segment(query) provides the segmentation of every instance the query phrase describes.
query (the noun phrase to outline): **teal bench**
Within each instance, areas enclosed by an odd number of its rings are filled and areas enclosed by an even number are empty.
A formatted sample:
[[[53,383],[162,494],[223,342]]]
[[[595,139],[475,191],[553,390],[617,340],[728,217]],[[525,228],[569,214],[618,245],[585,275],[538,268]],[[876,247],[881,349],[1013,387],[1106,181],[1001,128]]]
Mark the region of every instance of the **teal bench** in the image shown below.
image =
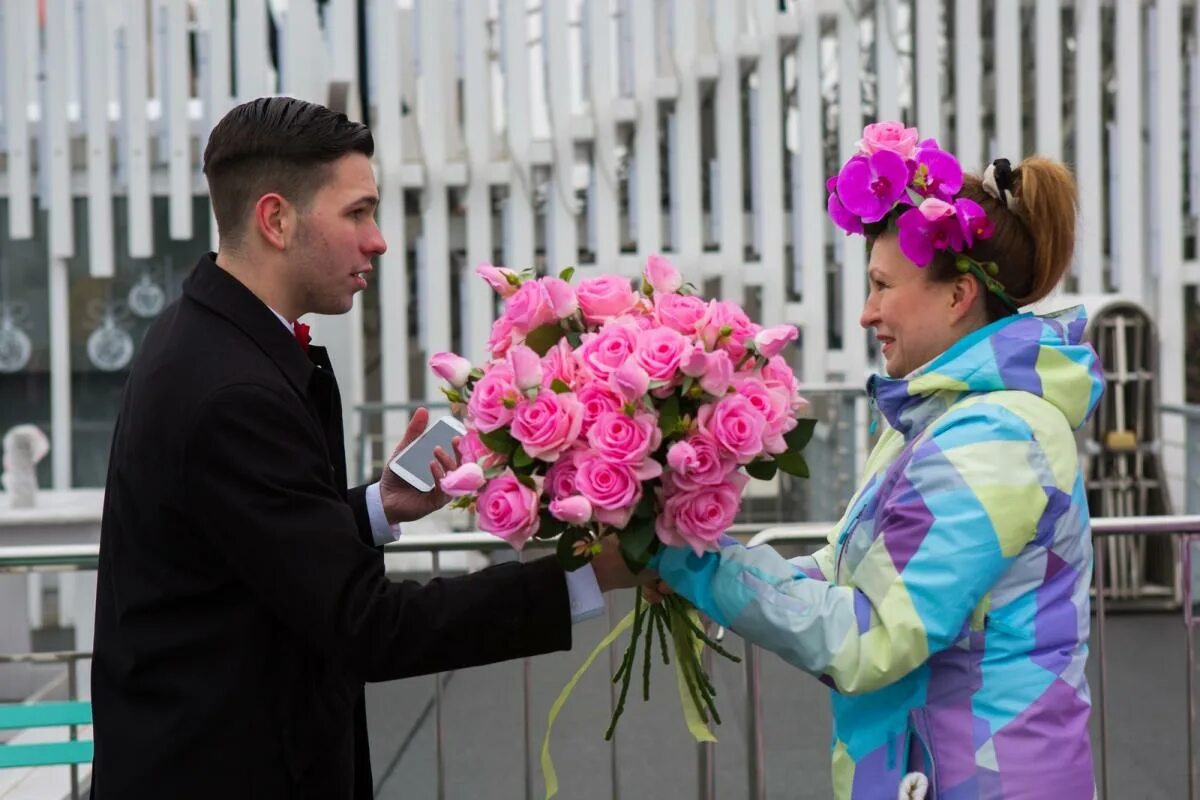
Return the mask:
[[[0,704],[0,729],[6,730],[90,725],[92,721],[91,704],[85,701],[69,702],[46,702],[31,704]],[[93,759],[93,742],[88,739],[40,743],[0,744],[0,768],[47,766],[90,763]]]

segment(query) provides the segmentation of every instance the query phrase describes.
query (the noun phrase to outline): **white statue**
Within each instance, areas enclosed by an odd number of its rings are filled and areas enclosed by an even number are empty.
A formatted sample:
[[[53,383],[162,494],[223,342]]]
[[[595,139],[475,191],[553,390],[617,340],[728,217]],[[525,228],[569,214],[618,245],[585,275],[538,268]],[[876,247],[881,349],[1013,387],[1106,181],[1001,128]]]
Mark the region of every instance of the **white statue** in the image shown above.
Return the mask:
[[[38,487],[36,471],[36,464],[49,452],[50,446],[48,438],[39,428],[31,424],[23,424],[11,428],[5,435],[3,441],[3,473],[0,477],[0,481],[10,496],[10,508],[29,508],[35,506]]]

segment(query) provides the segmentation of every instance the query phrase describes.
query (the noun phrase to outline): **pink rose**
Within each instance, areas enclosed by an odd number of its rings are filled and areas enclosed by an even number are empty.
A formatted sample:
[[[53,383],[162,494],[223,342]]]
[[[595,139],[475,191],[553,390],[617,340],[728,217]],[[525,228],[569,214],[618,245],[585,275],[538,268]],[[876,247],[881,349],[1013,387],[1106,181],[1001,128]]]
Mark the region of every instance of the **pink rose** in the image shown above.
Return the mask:
[[[896,122],[880,122],[865,126],[858,148],[863,154],[870,155],[880,151],[890,151],[907,160],[915,157],[918,141],[918,131],[914,128],[906,128]]]
[[[448,496],[457,497],[468,496],[477,492],[486,483],[483,471],[480,465],[474,462],[466,462],[446,474],[439,483],[441,488]]]
[[[795,325],[785,324],[762,329],[755,335],[754,340],[757,349],[760,354],[768,359],[779,354],[789,342],[797,340],[799,333]]]
[[[585,334],[578,352],[581,361],[597,379],[604,381],[633,355],[637,346],[638,330],[634,325],[610,324],[603,326],[596,334]]]
[[[586,434],[595,421],[604,413],[619,411],[623,408],[623,401],[621,396],[607,385],[599,383],[587,383],[578,390],[576,395],[584,409],[583,418],[582,433]]]
[[[609,380],[609,386],[618,393],[628,402],[634,402],[642,398],[646,393],[649,387],[650,377],[643,368],[633,361],[626,361],[611,374]]]
[[[716,486],[705,486],[695,490],[670,493],[666,495],[661,512],[656,520],[656,532],[659,539],[668,546],[689,547],[698,555],[709,549],[717,550],[716,543],[724,532],[732,525],[740,506],[741,493],[749,477],[736,472],[730,475],[728,480]]]
[[[649,256],[643,275],[646,281],[656,293],[673,293],[678,291],[683,283],[681,274],[664,258],[656,254]]]
[[[506,301],[505,315],[512,319],[514,329],[523,334],[547,323],[554,322],[557,318],[545,289],[539,281],[527,281]]]
[[[429,364],[432,370],[441,378],[456,388],[461,388],[467,383],[472,367],[471,363],[466,359],[453,353],[445,352],[437,352],[429,360]]]
[[[487,346],[489,351],[494,358],[502,358],[514,341],[514,331],[513,320],[506,314],[502,314],[493,324]]]
[[[553,500],[548,507],[549,513],[558,520],[577,526],[582,525],[591,519],[593,511],[590,501],[582,496],[576,495],[571,497]]]
[[[502,363],[495,363],[475,385],[468,401],[468,413],[472,422],[479,431],[491,432],[507,424],[512,420],[515,408],[520,396],[513,379],[513,373],[507,365]]]
[[[540,385],[542,381],[543,375],[541,360],[535,351],[524,345],[515,345],[508,350],[507,357],[507,363],[513,374],[516,387],[522,392]]]
[[[663,294],[654,296],[655,315],[661,324],[686,335],[692,335],[696,333],[698,325],[707,312],[707,304],[700,298],[693,296],[686,296],[675,294]]]
[[[762,415],[766,423],[763,436],[763,444],[766,451],[773,454],[785,452],[787,448],[782,435],[795,426],[795,420],[790,416],[789,395],[779,387],[773,389],[760,380],[752,378],[736,380],[734,387],[738,394],[747,398],[752,406]]]
[[[477,514],[480,528],[508,542],[519,551],[528,539],[538,530],[540,524],[539,511],[539,500],[537,492],[519,482],[511,472],[507,472],[490,480],[477,499]]]
[[[737,468],[737,461],[721,448],[713,438],[705,434],[697,433],[672,444],[667,453],[667,462],[672,471],[670,475],[674,485],[683,490],[691,490],[707,486],[717,485],[725,481],[728,475]]]
[[[642,482],[631,465],[608,462],[594,453],[584,453],[577,457],[578,469],[575,478],[578,491],[592,503],[595,517],[601,522],[620,528],[627,524],[635,506],[640,501],[642,493]]]
[[[613,275],[602,276],[582,281],[576,291],[576,296],[585,321],[590,324],[596,324],[629,311],[634,305],[635,297],[629,282],[626,278]]]
[[[530,457],[549,462],[555,462],[563,452],[571,447],[579,436],[582,423],[583,407],[572,393],[540,392],[534,401],[521,403],[517,408],[511,427],[512,437],[520,442]]]
[[[742,465],[748,463],[763,451],[763,434],[766,428],[766,420],[747,398],[737,393],[725,397],[718,402],[701,406],[697,415],[697,425],[700,431],[711,436]]]
[[[519,278],[512,270],[496,267],[488,263],[482,263],[476,267],[476,274],[481,277],[502,297],[509,297],[516,292],[519,286]]]
[[[652,380],[668,381],[674,378],[682,360],[688,353],[690,343],[682,334],[668,327],[659,327],[642,332],[638,338],[635,356],[637,362],[646,372]]]
[[[488,448],[482,441],[477,430],[471,428],[465,436],[461,437],[459,444],[459,450],[464,464],[468,462],[478,463],[483,469],[488,469],[502,465],[505,461],[504,457]]]
[[[577,466],[573,452],[568,452],[554,462],[545,475],[543,488],[548,497],[555,499],[561,499],[577,494],[576,480]]]
[[[563,338],[558,340],[547,352],[541,361],[543,378],[542,383],[543,388],[550,388],[554,381],[558,380],[570,387],[574,387],[579,368],[578,361],[572,348],[567,340]]]
[[[736,362],[741,360],[745,353],[745,340],[753,338],[758,330],[758,326],[751,322],[742,309],[735,303],[728,301],[711,301],[704,318],[699,324],[698,332],[707,349],[711,351],[718,348],[725,349]]]
[[[568,282],[556,277],[548,276],[541,279],[548,301],[558,320],[570,317],[578,310],[579,306],[575,291]]]
[[[588,444],[603,458],[616,463],[638,466],[661,444],[662,433],[653,414],[641,413],[631,417],[621,412],[608,412],[601,415],[589,429],[587,435]]]
[[[699,379],[700,384],[704,391],[713,396],[720,398],[727,392],[733,377],[733,365],[729,353],[723,350],[719,350],[705,354],[705,368]]]
[[[767,363],[761,368],[760,376],[766,384],[777,383],[784,387],[789,394],[797,390],[797,381],[793,370],[782,356],[774,356],[769,358]]]

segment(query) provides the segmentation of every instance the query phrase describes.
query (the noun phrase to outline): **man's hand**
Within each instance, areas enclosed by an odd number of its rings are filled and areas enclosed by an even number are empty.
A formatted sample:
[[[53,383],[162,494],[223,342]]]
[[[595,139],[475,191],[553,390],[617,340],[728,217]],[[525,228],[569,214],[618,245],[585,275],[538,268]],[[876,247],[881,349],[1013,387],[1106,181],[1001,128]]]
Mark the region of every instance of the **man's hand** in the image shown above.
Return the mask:
[[[389,522],[393,524],[419,519],[444,506],[451,499],[441,489],[441,480],[447,472],[456,467],[458,438],[454,440],[456,453],[453,457],[438,447],[434,452],[436,460],[429,463],[436,485],[431,491],[422,492],[401,479],[385,464],[380,481],[380,490],[384,511]],[[420,407],[413,415],[402,440],[394,450],[388,462],[423,433],[428,423],[428,411]]]
[[[591,561],[598,585],[603,593],[615,589],[639,587],[658,580],[657,573],[647,568],[635,574],[630,571],[619,551],[619,544],[615,535],[606,535],[600,540],[601,550]]]

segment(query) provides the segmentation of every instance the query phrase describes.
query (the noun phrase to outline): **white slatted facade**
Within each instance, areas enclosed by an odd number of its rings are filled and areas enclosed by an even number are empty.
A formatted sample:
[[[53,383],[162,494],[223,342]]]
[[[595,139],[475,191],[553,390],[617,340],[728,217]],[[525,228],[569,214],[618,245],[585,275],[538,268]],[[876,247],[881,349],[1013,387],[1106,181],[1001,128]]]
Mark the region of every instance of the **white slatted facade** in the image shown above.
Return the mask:
[[[454,348],[480,359],[494,311],[492,296],[470,273],[480,260],[555,270],[567,265],[635,274],[647,253],[666,251],[690,278],[734,299],[752,301],[765,323],[792,322],[803,328],[802,370],[805,381],[860,381],[871,366],[868,344],[856,321],[863,298],[865,253],[826,221],[824,179],[850,151],[864,121],[901,116],[976,166],[984,159],[1041,152],[1073,160],[1081,187],[1081,222],[1073,289],[1085,297],[1118,292],[1151,308],[1162,332],[1163,402],[1183,401],[1183,285],[1200,281],[1191,243],[1200,206],[1198,46],[1200,19],[1191,0],[551,0],[115,0],[47,0],[43,19],[32,0],[0,2],[0,196],[6,198],[8,242],[33,237],[38,209],[45,209],[47,307],[34,310],[49,317],[54,484],[71,484],[71,328],[67,260],[86,252],[91,277],[119,276],[127,259],[153,257],[156,240],[193,240],[193,198],[205,192],[198,161],[209,128],[234,103],[272,91],[322,102],[348,96],[348,113],[359,118],[359,47],[364,53],[383,202],[378,219],[390,246],[374,278],[379,324],[371,326],[362,311],[315,322],[339,365],[347,405],[438,397],[434,382],[418,378],[425,353]],[[166,230],[155,231],[151,208],[156,195],[168,203]],[[273,9],[279,63],[270,56],[268,10]],[[385,439],[396,440],[404,417],[387,416]],[[87,214],[87,237],[76,242],[76,207]],[[124,231],[113,235],[116,198],[124,202]],[[378,363],[366,357],[375,336],[380,341]],[[359,419],[347,415],[351,440]]]

